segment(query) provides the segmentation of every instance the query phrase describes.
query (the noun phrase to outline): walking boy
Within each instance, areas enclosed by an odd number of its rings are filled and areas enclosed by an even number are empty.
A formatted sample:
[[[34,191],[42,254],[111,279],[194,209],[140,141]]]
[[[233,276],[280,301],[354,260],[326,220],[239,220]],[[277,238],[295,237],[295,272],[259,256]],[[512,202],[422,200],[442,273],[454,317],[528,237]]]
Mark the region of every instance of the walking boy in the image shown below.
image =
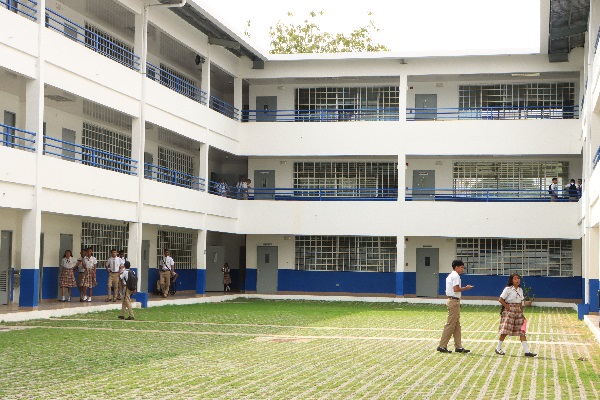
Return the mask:
[[[136,294],[138,290],[133,290],[128,287],[127,282],[129,278],[129,274],[134,274],[130,269],[130,262],[126,260],[124,264],[124,268],[120,276],[120,278],[125,289],[125,293],[123,297],[122,306],[122,312],[118,319],[134,320],[134,315],[132,307],[130,298],[131,294]],[[129,315],[126,319],[125,316],[126,310],[128,310]]]
[[[454,336],[455,352],[462,353],[468,353],[471,351],[462,347],[461,337],[460,314],[460,300],[462,292],[473,288],[472,284],[465,287],[461,287],[461,282],[460,275],[464,270],[464,264],[462,260],[454,260],[452,263],[453,272],[449,274],[446,280],[446,290],[448,314],[447,320],[437,351],[444,353],[452,353],[446,348],[451,337]]]

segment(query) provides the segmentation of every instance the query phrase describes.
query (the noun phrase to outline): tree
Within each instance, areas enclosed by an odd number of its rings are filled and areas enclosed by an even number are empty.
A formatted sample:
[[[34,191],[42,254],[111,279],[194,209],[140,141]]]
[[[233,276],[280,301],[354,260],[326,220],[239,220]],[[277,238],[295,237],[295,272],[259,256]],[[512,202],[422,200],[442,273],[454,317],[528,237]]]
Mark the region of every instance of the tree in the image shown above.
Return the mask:
[[[322,16],[323,12],[316,13],[310,12],[310,18],[297,25],[293,23],[284,24],[280,19],[274,27],[270,27],[269,32],[271,39],[271,54],[321,53],[356,52],[366,52],[389,51],[387,47],[378,43],[374,43],[372,37],[373,32],[377,32],[379,30],[370,19],[368,25],[357,28],[348,35],[341,33],[333,34],[326,32],[322,32],[315,20],[317,15]],[[288,12],[288,17],[293,17],[293,14]],[[367,14],[371,17],[371,12]]]

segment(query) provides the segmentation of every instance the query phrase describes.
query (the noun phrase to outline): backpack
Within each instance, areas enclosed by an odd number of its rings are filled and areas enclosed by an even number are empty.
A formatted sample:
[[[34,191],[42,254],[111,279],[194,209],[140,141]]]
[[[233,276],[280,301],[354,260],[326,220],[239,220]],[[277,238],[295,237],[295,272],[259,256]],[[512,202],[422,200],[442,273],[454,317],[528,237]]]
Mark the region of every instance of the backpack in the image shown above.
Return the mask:
[[[137,285],[138,279],[134,272],[135,271],[129,270],[128,275],[126,282],[126,288],[132,292],[138,291],[137,290]]]
[[[552,185],[553,184],[550,184],[548,189],[548,193],[551,194],[553,194]]]

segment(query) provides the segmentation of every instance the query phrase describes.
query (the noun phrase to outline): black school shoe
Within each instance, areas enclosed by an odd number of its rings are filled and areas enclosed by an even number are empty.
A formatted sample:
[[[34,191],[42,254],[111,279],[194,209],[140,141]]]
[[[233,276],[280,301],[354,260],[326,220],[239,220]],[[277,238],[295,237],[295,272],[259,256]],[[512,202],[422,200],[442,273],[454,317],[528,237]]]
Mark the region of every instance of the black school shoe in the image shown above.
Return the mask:
[[[124,319],[126,318],[122,315],[119,315],[118,318],[120,319]]]
[[[446,348],[441,347],[437,347],[437,351],[443,353],[452,353],[452,351],[451,351]]]
[[[455,351],[457,353],[470,353],[470,350],[462,348],[456,348]]]
[[[534,353],[528,352],[524,354],[527,357],[536,357],[537,355],[537,353]]]

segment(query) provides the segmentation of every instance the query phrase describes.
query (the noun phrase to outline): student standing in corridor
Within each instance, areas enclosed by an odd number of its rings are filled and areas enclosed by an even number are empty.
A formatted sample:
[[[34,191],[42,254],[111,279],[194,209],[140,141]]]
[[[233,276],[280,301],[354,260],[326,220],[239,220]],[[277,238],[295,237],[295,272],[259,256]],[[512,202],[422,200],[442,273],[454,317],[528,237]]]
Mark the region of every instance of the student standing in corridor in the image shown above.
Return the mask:
[[[460,276],[464,270],[464,264],[462,260],[454,260],[452,263],[453,272],[449,274],[446,280],[446,289],[448,316],[437,351],[444,353],[452,353],[447,348],[450,338],[454,336],[455,352],[462,353],[468,353],[471,351],[462,347],[461,337],[460,314],[460,300],[462,292],[474,288],[471,284],[462,288]]]

